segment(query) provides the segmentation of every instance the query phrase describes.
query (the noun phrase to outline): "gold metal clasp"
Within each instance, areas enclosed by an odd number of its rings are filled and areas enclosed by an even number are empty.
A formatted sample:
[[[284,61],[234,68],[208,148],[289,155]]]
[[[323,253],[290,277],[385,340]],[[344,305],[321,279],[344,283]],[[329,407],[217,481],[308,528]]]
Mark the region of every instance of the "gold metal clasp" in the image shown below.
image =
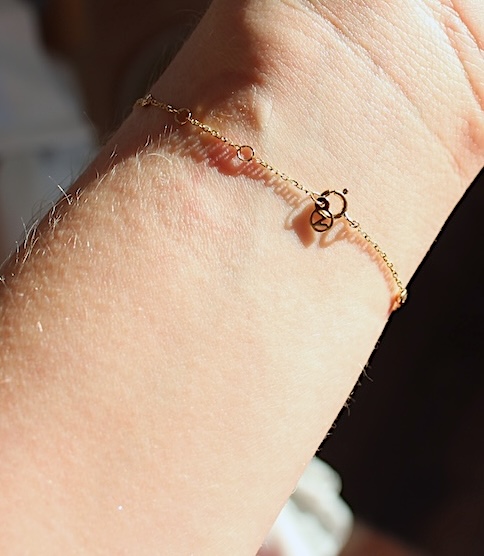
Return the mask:
[[[310,217],[310,223],[312,227],[316,232],[321,233],[325,232],[331,229],[335,220],[340,218],[346,215],[348,205],[346,197],[348,190],[343,188],[343,191],[331,190],[327,190],[318,195],[314,194],[311,194],[311,198],[315,204],[315,208]],[[341,205],[335,214],[331,209],[330,197],[337,197]]]

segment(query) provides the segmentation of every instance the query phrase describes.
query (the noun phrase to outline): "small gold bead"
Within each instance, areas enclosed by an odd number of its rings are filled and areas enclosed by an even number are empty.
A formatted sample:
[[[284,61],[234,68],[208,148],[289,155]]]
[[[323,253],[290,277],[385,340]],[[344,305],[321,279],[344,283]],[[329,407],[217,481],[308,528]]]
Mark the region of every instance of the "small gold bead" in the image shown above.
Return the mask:
[[[241,161],[248,162],[254,159],[255,153],[254,149],[250,146],[246,145],[242,145],[237,148],[237,156]]]
[[[177,110],[175,115],[174,118],[176,122],[180,125],[184,125],[190,121],[192,117],[192,114],[190,110],[186,108],[182,108]]]

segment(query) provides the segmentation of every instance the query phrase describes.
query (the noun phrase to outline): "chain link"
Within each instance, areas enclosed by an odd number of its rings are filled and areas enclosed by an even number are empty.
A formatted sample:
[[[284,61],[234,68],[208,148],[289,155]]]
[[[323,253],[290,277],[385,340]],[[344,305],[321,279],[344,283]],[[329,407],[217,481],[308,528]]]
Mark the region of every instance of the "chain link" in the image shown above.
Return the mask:
[[[345,210],[334,216],[328,209],[329,205],[327,199],[329,195],[334,194],[343,199],[346,207],[346,201],[344,196],[347,192],[346,188],[343,192],[333,191],[326,191],[320,194],[308,189],[296,180],[290,177],[256,155],[255,149],[249,145],[241,145],[230,140],[214,128],[193,117],[192,112],[186,108],[176,108],[170,104],[165,103],[154,98],[150,93],[136,101],[136,105],[143,107],[152,106],[163,110],[174,115],[175,122],[182,126],[188,123],[197,128],[203,133],[209,134],[235,150],[237,158],[244,162],[254,162],[283,181],[307,195],[315,202],[316,208],[312,216],[319,216],[320,220],[316,223],[310,222],[314,229],[320,232],[329,230],[335,218],[344,217],[348,223],[378,255],[383,261],[391,275],[399,291],[394,301],[394,310],[400,307],[406,302],[408,294],[393,264],[386,253],[371,237],[367,232],[362,229],[360,223],[349,216]],[[321,226],[322,220],[327,219],[329,215],[332,223]]]

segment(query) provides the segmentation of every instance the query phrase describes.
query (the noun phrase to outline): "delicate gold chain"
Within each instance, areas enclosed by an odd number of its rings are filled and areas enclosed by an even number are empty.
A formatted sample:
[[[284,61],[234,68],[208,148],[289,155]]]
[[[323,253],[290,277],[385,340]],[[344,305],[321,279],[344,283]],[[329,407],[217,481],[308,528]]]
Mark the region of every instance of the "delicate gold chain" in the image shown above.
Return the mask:
[[[391,274],[399,290],[399,293],[395,301],[397,305],[396,309],[406,302],[408,296],[408,292],[401,281],[393,263],[392,263],[384,250],[371,238],[367,232],[362,229],[360,223],[352,219],[346,214],[345,217],[351,227],[355,229],[370,246],[374,249],[384,262]]]
[[[256,155],[254,148],[249,145],[239,144],[234,142],[223,135],[217,130],[193,117],[192,112],[186,108],[176,108],[170,104],[162,102],[154,98],[150,93],[137,100],[136,105],[144,107],[151,106],[159,108],[173,115],[176,123],[182,126],[188,123],[199,129],[203,133],[209,134],[235,150],[237,158],[243,162],[252,162],[259,165],[276,176],[281,180],[298,189],[311,198],[315,206],[310,218],[310,224],[315,231],[321,233],[328,231],[333,225],[334,221],[343,217],[349,224],[367,242],[383,261],[388,269],[399,291],[394,301],[394,309],[398,308],[406,302],[408,294],[393,264],[386,253],[382,249],[361,227],[359,223],[348,215],[346,195],[348,191],[327,190],[322,193],[317,193],[305,187],[300,183],[274,167],[264,160]],[[336,214],[330,210],[330,197],[337,197],[342,204],[342,208]]]

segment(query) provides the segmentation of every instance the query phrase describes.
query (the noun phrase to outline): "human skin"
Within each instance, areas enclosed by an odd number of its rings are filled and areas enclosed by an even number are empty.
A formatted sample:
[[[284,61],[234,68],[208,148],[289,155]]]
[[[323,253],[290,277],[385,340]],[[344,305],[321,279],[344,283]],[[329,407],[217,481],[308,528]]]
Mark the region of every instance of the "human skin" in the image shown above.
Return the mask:
[[[388,318],[395,288],[384,267],[347,229],[323,244],[291,220],[294,208],[272,182],[217,156],[219,148],[187,129],[163,134],[174,119],[156,108],[137,108],[60,206],[29,236],[24,249],[5,269],[1,292],[0,407],[1,554],[82,554],[253,555],[351,391]],[[152,89],[154,97],[193,109],[194,114],[235,140],[253,145],[263,158],[312,189],[348,188],[349,213],[381,244],[407,283],[447,218],[484,162],[482,23],[477,16],[478,2],[364,1],[255,0],[237,3],[216,0],[179,57]]]

